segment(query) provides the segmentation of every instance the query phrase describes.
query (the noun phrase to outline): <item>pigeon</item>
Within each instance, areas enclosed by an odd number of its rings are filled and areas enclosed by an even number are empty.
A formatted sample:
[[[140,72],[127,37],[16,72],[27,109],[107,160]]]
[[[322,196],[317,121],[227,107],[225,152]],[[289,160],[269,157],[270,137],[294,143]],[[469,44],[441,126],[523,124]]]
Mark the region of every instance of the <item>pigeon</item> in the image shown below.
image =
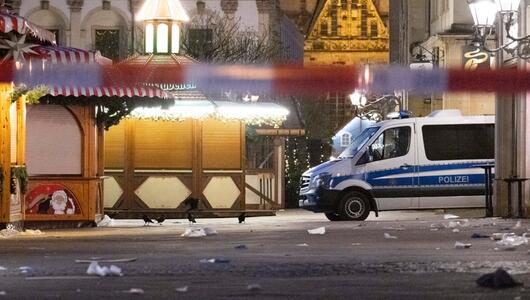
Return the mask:
[[[494,273],[490,273],[483,275],[479,278],[478,278],[476,282],[479,286],[492,288],[495,289],[509,288],[521,285],[521,284],[513,279],[506,271],[499,267]]]
[[[245,218],[246,218],[245,212],[244,212],[242,213],[238,216],[239,225],[240,224],[245,222]]]
[[[149,223],[154,223],[148,216],[144,214],[142,217],[142,219],[143,219],[145,223],[144,222],[144,226],[147,225],[149,225]]]
[[[199,201],[199,199],[193,197],[189,197],[183,202],[186,208],[186,212],[188,212],[192,210],[197,209]]]
[[[188,212],[187,217],[191,225],[191,223],[196,223],[196,221],[192,214]]]
[[[157,221],[159,225],[163,225],[162,224],[165,220],[166,219],[162,216],[159,217],[155,220]]]

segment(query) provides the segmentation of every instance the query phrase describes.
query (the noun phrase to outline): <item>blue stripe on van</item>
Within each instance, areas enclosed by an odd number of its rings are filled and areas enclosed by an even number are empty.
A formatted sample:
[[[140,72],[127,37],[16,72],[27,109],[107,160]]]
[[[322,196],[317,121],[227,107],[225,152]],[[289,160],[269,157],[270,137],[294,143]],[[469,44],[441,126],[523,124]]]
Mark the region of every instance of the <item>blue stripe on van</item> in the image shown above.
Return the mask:
[[[460,176],[466,176],[465,182],[457,182],[459,178],[452,178],[449,182],[440,181],[440,176],[421,176],[421,172],[442,171],[451,170],[472,169],[477,168],[477,166],[485,163],[483,162],[473,162],[449,164],[410,166],[408,169],[396,168],[378,171],[369,172],[365,174],[361,174],[333,177],[331,184],[332,188],[336,186],[343,181],[351,179],[364,180],[374,187],[386,187],[409,186],[413,185],[420,186],[438,186],[457,185],[470,186],[468,185],[484,184],[485,177],[484,174],[464,174]],[[411,177],[397,178],[388,178],[380,179],[378,178],[394,175],[405,174],[407,173],[411,173]],[[419,176],[413,182],[414,174]],[[445,175],[455,177],[452,175]]]

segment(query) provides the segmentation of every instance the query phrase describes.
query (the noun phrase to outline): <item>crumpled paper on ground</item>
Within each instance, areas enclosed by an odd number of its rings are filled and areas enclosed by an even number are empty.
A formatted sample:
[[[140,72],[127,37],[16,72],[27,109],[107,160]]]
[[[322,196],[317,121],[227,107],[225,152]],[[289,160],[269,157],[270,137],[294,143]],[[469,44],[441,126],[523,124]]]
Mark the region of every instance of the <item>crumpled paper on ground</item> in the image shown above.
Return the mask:
[[[216,235],[219,233],[213,229],[207,227],[205,228],[187,228],[183,234],[180,235],[183,237],[203,237],[212,235]]]
[[[96,275],[101,277],[110,276],[123,276],[122,269],[114,265],[110,265],[110,267],[104,266],[100,266],[97,261],[93,261],[89,266],[87,270],[87,274],[90,275]]]
[[[318,227],[320,228],[311,229],[307,230],[309,234],[316,235],[322,235],[326,233],[326,228],[324,227]]]

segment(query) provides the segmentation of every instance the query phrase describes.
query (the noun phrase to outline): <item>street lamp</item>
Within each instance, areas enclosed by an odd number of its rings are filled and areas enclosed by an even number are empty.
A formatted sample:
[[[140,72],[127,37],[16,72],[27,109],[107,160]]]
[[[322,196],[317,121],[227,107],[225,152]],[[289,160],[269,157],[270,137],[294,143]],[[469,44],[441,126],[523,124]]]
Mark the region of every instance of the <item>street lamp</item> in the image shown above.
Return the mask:
[[[519,14],[519,10],[520,0],[473,0],[468,3],[474,21],[475,35],[474,43],[478,46],[489,52],[496,52],[504,50],[511,54],[523,59],[530,59],[530,36],[516,37],[517,27],[517,21]],[[503,45],[499,45],[498,48],[490,49],[486,47],[486,39],[492,34],[497,14],[504,27],[508,41]],[[497,35],[504,34],[501,32],[497,32]]]
[[[367,99],[364,93],[365,92],[363,92],[359,90],[355,90],[354,93],[353,93],[349,95],[350,99],[351,102],[353,106],[362,107],[366,105],[367,101]]]

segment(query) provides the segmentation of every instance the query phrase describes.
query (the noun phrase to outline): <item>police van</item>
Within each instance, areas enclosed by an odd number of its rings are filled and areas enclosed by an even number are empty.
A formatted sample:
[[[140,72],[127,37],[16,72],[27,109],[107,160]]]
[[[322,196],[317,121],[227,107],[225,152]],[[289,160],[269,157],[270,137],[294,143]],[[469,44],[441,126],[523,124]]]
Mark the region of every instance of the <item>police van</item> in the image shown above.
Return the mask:
[[[356,137],[348,148],[336,158],[310,169],[303,174],[301,179],[299,207],[316,212],[323,212],[331,221],[346,220],[365,220],[372,210],[378,215],[378,211],[412,209],[484,207],[485,179],[484,170],[479,166],[494,163],[494,116],[462,116],[459,110],[443,110],[433,112],[429,116],[421,118],[408,118],[402,114],[397,113],[402,117],[377,123],[367,128]]]

